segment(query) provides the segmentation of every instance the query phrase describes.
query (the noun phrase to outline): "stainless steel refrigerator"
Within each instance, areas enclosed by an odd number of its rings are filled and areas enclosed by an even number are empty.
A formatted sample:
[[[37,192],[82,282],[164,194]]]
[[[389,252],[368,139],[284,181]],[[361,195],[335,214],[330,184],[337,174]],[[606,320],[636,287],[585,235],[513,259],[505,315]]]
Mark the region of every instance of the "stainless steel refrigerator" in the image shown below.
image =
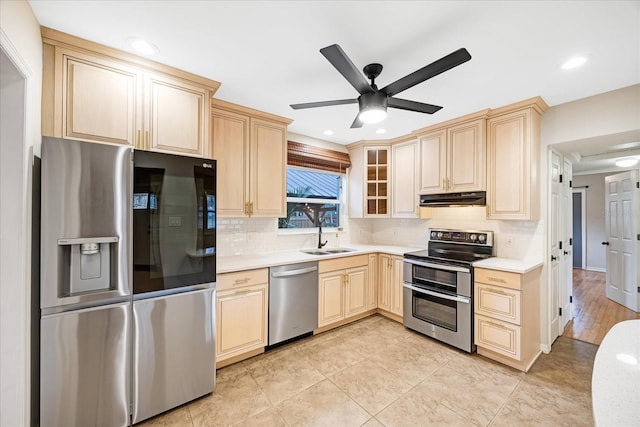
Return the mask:
[[[127,147],[44,137],[42,148],[41,225],[40,426],[125,426],[138,422],[213,391],[215,382],[215,161],[139,151]]]

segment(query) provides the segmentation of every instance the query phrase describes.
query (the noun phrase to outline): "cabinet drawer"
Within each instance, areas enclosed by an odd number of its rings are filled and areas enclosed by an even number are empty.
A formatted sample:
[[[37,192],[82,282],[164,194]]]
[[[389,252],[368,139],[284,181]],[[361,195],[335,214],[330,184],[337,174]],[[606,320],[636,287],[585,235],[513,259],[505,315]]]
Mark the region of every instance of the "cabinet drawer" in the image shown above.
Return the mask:
[[[221,274],[217,275],[217,280],[216,287],[218,292],[245,286],[268,283],[268,269],[257,269],[255,270],[249,270],[238,272]]]
[[[521,275],[516,273],[489,269],[475,268],[474,273],[475,281],[497,286],[520,290],[521,288]]]
[[[474,309],[476,313],[519,325],[521,312],[520,306],[521,300],[521,292],[519,291],[506,288],[496,287],[476,282],[475,287]]]
[[[366,255],[362,255],[343,257],[320,261],[318,267],[320,273],[346,269],[362,266],[368,266],[368,255],[364,254]]]
[[[521,358],[521,327],[497,320],[490,319],[480,315],[475,315],[474,341],[477,346],[485,348],[499,354],[518,360]]]

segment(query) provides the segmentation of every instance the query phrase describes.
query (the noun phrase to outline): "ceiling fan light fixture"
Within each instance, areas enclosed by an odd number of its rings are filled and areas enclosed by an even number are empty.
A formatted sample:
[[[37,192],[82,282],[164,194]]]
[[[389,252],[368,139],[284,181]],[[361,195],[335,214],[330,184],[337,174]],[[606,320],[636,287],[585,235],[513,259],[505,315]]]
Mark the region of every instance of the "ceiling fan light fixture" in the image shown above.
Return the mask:
[[[618,160],[615,162],[616,166],[625,168],[630,167],[632,167],[638,164],[638,159],[635,159],[631,158],[629,159],[624,159]]]
[[[388,99],[386,95],[378,91],[375,92],[365,93],[358,98],[360,110],[359,115],[359,119],[363,122],[369,124],[380,122],[386,118],[387,114],[387,103]]]

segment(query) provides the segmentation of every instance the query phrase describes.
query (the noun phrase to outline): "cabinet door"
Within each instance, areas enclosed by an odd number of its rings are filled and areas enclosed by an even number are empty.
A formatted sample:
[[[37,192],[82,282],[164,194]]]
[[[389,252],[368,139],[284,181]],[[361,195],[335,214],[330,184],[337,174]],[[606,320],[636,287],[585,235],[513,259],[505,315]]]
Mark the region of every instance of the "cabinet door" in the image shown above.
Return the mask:
[[[378,275],[379,282],[378,293],[378,307],[383,310],[390,311],[391,307],[391,255],[379,254],[378,259],[379,274]]]
[[[390,295],[391,293],[390,302],[390,311],[395,314],[401,316],[403,315],[403,258],[398,256],[391,256],[391,272]]]
[[[474,336],[475,335],[474,341],[477,346],[489,349],[497,353],[517,360],[521,360],[521,327],[514,325],[475,314]]]
[[[447,164],[446,159],[446,130],[442,130],[419,137],[421,166],[420,173],[420,194],[435,194],[445,192],[445,184]]]
[[[378,295],[378,276],[379,278],[378,269],[378,254],[369,254],[368,259],[368,278],[367,301],[367,309],[373,309],[377,308],[378,304],[377,293]]]
[[[201,157],[210,157],[208,132],[209,122],[209,101],[208,90],[159,74],[147,73],[145,80],[145,125],[144,146],[146,150]]]
[[[365,217],[388,217],[390,212],[389,209],[389,181],[390,173],[389,169],[390,161],[390,151],[389,147],[366,147],[364,156],[365,168],[364,172],[365,176]]]
[[[532,148],[533,142],[528,132],[528,127],[533,126],[531,113],[527,110],[520,111],[489,119],[488,124],[488,139],[489,173],[487,197],[488,207],[488,219],[509,219],[522,220],[535,219],[537,215],[537,155],[538,147]]]
[[[126,65],[100,58],[56,47],[55,53],[56,69],[54,120],[54,136],[73,139],[131,145],[135,145],[142,125],[142,75],[140,71]],[[62,81],[57,79],[60,74]]]
[[[367,291],[369,286],[368,279],[368,266],[365,266],[347,270],[345,274],[346,276],[345,299],[345,309],[344,314],[346,318],[363,312],[368,309]]]
[[[346,279],[344,270],[319,274],[319,310],[318,327],[323,326],[344,319],[344,303],[343,296]]]
[[[447,131],[449,166],[447,191],[451,192],[472,191],[480,191],[485,189],[485,161],[486,157],[485,152],[485,119],[480,119],[475,121],[448,128]]]
[[[245,204],[249,198],[249,183],[248,179],[249,171],[249,117],[213,108],[211,117],[213,156],[217,161],[217,179],[219,184],[217,190],[217,217],[241,217],[246,215]]]
[[[252,204],[252,215],[258,217],[284,217],[286,213],[286,182],[287,146],[286,127],[275,123],[251,118],[250,153],[250,200]]]
[[[267,345],[268,290],[267,284],[255,286],[234,290],[219,292],[217,298],[216,310],[217,344],[216,360],[219,361],[252,350],[263,347]]]
[[[419,198],[418,194],[419,186],[419,147],[416,139],[405,143],[394,144],[392,147],[392,165],[391,169],[392,175],[392,217],[405,218],[418,218]]]

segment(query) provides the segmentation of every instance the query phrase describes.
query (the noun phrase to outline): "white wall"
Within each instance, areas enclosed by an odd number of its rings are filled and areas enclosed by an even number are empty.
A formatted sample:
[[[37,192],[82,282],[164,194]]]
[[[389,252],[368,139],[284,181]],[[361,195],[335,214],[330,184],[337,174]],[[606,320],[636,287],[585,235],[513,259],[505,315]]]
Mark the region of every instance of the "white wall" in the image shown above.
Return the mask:
[[[542,118],[541,127],[541,166],[540,171],[541,183],[541,218],[547,218],[549,186],[548,172],[549,147],[561,147],[562,143],[579,141],[591,138],[606,138],[610,136],[620,143],[620,135],[635,135],[640,128],[640,84],[627,87],[548,108]],[[541,342],[544,349],[549,351],[551,344],[548,320],[552,309],[549,305],[549,288],[548,273],[545,262],[541,277]],[[545,225],[543,239],[543,259],[547,260],[549,256],[548,252],[547,231]]]
[[[31,180],[33,152],[39,153],[41,134],[42,49],[39,26],[26,0],[0,1],[0,46],[2,50],[2,66],[0,95],[2,112],[0,127],[0,185],[2,190],[0,204],[0,425],[9,427],[30,425],[30,391],[30,297],[31,275],[30,271],[31,231]]]

